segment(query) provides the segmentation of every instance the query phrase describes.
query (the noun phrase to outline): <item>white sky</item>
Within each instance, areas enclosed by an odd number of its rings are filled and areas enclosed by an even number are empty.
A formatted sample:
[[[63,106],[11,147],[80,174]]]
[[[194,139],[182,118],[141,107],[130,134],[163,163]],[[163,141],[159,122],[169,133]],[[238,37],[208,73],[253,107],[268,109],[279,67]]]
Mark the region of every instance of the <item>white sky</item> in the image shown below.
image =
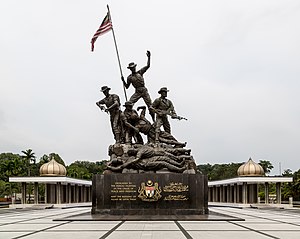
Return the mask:
[[[178,114],[190,119],[186,121],[171,120],[173,134],[179,141],[187,141],[198,164],[214,163],[246,162],[250,156],[257,162],[262,159],[271,161],[275,167],[271,174],[278,174],[280,162],[282,170],[289,168],[294,171],[299,169],[300,107],[299,80],[300,66],[300,0],[235,0],[150,1],[132,0],[120,1],[46,0],[6,1],[2,0],[0,11],[0,152],[18,153],[31,147],[38,157],[53,152],[59,153],[67,164],[77,160],[95,161],[107,158],[108,145],[114,143],[108,116],[96,107],[95,102],[104,97],[99,90],[102,85],[110,85],[112,93],[116,93],[125,101],[111,32],[99,37],[95,45],[95,52],[90,52],[90,40],[107,12],[106,4],[110,5],[124,76],[129,75],[128,62],[135,61],[140,68],[146,64],[146,49],[152,52],[151,68],[144,75],[147,87],[153,100],[158,97],[157,90],[166,85],[170,90],[168,97],[173,101]],[[132,86],[127,92],[129,97],[133,92]],[[135,106],[144,104],[141,99]]]

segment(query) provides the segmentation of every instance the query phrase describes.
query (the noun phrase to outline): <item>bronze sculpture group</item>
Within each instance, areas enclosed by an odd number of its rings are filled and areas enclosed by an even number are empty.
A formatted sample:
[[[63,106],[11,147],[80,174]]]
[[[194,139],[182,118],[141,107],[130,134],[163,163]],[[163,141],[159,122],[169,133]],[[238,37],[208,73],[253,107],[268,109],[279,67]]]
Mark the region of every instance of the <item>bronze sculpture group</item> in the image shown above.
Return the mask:
[[[109,147],[109,154],[110,158],[105,173],[131,173],[160,172],[165,171],[170,172],[196,174],[196,166],[193,157],[190,155],[191,149],[185,149],[186,143],[179,142],[171,133],[171,126],[168,117],[175,119],[186,119],[177,115],[172,102],[167,98],[168,88],[162,87],[158,92],[161,96],[152,102],[150,95],[145,85],[143,74],[150,68],[150,51],[147,51],[147,65],[139,70],[136,70],[136,64],[132,62],[127,67],[131,72],[126,81],[121,77],[124,87],[127,88],[132,84],[135,89],[135,93],[124,103],[125,111],[120,110],[121,105],[119,96],[115,94],[110,94],[110,88],[106,86],[101,87],[101,91],[106,97],[96,103],[102,111],[109,113],[112,131],[115,139],[115,144]],[[147,106],[139,106],[135,111],[134,104],[142,97]],[[153,123],[146,118],[146,113],[147,107]],[[147,142],[145,143],[141,135],[141,133],[147,136]]]

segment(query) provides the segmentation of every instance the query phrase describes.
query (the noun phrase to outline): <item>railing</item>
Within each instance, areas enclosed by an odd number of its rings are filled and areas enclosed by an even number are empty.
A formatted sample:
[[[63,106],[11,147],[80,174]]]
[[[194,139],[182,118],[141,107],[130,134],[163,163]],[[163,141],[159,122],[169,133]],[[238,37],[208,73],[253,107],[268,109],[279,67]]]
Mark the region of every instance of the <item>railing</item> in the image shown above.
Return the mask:
[[[297,207],[298,208],[299,207],[300,209],[300,201],[294,201],[292,202],[293,206],[293,207]],[[280,203],[285,204],[290,204],[290,201],[286,200],[284,200]]]

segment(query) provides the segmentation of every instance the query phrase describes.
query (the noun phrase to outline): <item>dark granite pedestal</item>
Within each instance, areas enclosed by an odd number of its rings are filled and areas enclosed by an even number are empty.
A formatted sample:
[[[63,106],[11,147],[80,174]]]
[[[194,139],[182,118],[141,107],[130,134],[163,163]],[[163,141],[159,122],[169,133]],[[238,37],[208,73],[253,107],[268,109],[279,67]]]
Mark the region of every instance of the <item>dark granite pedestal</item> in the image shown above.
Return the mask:
[[[164,218],[177,216],[184,217],[208,214],[208,195],[207,176],[199,174],[184,174],[168,173],[162,174],[147,173],[143,174],[117,174],[95,175],[93,179],[92,190],[92,214],[112,216],[138,216],[142,219],[144,217],[148,219],[150,215],[155,217],[160,216]]]

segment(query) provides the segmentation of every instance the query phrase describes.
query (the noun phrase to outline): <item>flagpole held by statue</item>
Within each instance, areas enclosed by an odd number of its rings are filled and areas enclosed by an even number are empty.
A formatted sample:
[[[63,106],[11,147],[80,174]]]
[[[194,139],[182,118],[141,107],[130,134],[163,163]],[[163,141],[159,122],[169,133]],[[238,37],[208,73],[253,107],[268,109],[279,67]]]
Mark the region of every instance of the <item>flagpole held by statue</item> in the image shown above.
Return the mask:
[[[121,79],[123,78],[123,74],[120,60],[119,53],[116,41],[116,39],[112,23],[112,20],[109,7],[107,4],[107,7],[108,11],[100,26],[92,38],[91,43],[91,50],[93,53],[94,49],[94,44],[99,36],[111,30],[112,30],[115,47],[118,61],[120,73],[121,75]],[[126,90],[124,85],[122,83],[125,96],[126,101],[128,100]]]

